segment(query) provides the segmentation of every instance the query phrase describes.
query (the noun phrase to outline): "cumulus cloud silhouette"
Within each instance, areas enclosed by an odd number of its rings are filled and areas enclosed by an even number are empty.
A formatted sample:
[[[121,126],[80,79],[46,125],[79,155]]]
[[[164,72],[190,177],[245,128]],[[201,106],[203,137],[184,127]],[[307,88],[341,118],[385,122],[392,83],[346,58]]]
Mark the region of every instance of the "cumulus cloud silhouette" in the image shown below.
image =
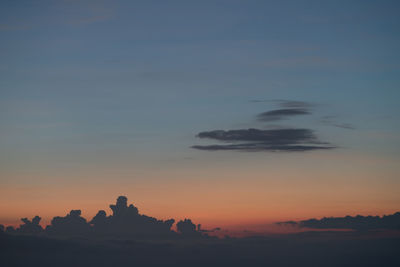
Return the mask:
[[[400,230],[400,211],[391,215],[377,216],[363,216],[359,215],[355,216],[335,217],[325,217],[321,219],[316,219],[314,218],[306,220],[298,221],[299,222],[294,221],[278,222],[277,225],[288,225],[295,226],[303,228],[324,229],[349,229],[361,231],[364,230],[374,230],[378,229],[393,230]]]
[[[87,222],[85,218],[81,217],[81,210],[71,210],[69,214],[63,217],[58,216],[53,218],[50,225],[46,227],[46,232],[50,234],[57,235],[78,235],[88,233],[90,230],[90,226]]]
[[[330,149],[335,147],[325,142],[319,141],[313,131],[309,129],[281,129],[263,130],[250,128],[252,129],[227,130],[229,131],[219,130],[200,132],[196,137],[203,138],[212,139],[225,142],[229,142],[229,144],[217,145],[200,145],[192,146],[192,148],[203,150],[209,150],[213,151],[218,150],[232,150],[255,151],[303,151],[323,149]]]
[[[80,236],[91,237],[120,237],[161,238],[192,237],[208,237],[205,233],[211,231],[205,230],[200,230],[200,225],[197,229],[189,218],[177,223],[179,234],[170,229],[175,221],[174,219],[160,220],[139,213],[139,209],[132,204],[128,205],[127,197],[119,196],[115,204],[110,205],[113,214],[108,216],[104,210],[99,210],[97,214],[88,222],[85,218],[81,216],[81,210],[72,210],[65,216],[57,216],[52,219],[50,224],[44,229],[39,225],[41,218],[37,215],[31,220],[24,218],[21,219],[23,223],[16,229],[10,226],[5,229],[5,233],[10,234],[37,235],[38,234],[51,236],[72,237]],[[0,232],[4,232],[4,226],[1,225]]]
[[[177,230],[182,234],[187,237],[197,237],[202,236],[202,232],[200,230],[200,225],[198,225],[198,227],[189,219],[185,219],[180,221],[177,223]]]
[[[128,205],[126,196],[120,196],[115,204],[110,205],[113,214],[109,216],[106,215],[105,211],[101,210],[96,215],[90,222],[93,226],[95,231],[99,233],[106,233],[116,235],[125,235],[160,236],[169,235],[173,234],[171,228],[174,222],[174,219],[164,220],[159,220],[155,218],[140,214],[138,209],[132,204]]]
[[[43,231],[43,228],[39,225],[41,218],[38,216],[36,216],[30,220],[26,218],[22,218],[21,221],[25,224],[20,225],[19,229],[17,230],[21,233],[30,234],[37,234]]]

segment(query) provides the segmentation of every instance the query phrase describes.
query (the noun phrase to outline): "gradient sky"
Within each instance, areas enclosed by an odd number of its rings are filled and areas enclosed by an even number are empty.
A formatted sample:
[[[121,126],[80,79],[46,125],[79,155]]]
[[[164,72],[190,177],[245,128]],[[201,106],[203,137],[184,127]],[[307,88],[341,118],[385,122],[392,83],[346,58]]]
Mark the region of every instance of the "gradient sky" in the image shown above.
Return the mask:
[[[394,1],[201,1],[0,1],[0,223],[17,224],[20,217],[42,216],[46,224],[52,216],[64,215],[71,209],[82,209],[83,216],[89,218],[99,209],[106,209],[120,195],[126,195],[143,213],[160,218],[189,218],[206,226],[231,227],[238,224],[247,227],[288,219],[363,214],[381,215],[399,210],[400,198],[400,104],[400,3]],[[335,149],[300,152],[252,152],[196,150],[190,146],[216,144],[215,140],[201,140],[195,136],[204,131],[256,128],[269,129],[277,127],[313,129],[319,140],[332,144]],[[270,122],[257,120],[257,114],[280,108],[283,101],[301,101],[309,104],[311,114]]]

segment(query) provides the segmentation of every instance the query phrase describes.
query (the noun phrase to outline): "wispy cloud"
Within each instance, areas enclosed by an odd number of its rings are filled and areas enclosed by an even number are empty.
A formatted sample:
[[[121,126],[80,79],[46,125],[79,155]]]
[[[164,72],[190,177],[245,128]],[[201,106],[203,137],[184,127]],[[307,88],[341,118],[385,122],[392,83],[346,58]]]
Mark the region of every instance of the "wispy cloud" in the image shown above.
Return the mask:
[[[301,108],[306,109],[311,108],[316,105],[314,104],[309,102],[303,101],[294,100],[276,99],[252,99],[254,100],[250,100],[250,102],[257,103],[275,103],[279,105],[280,107],[285,108]]]
[[[328,125],[344,129],[354,130],[355,129],[354,125],[350,124],[351,123],[346,123],[338,122],[336,118],[338,118],[335,116],[325,116],[321,118],[320,122],[326,125]]]

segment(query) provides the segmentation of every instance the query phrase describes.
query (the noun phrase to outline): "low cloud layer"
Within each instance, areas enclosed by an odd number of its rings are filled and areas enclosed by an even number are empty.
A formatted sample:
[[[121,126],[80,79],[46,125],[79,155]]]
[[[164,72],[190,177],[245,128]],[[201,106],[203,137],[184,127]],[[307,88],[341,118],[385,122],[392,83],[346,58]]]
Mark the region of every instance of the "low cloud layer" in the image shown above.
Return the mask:
[[[230,143],[219,145],[202,145],[192,146],[192,148],[203,150],[208,150],[212,151],[221,150],[232,150],[255,151],[305,151],[323,149],[328,149],[335,148],[327,143],[321,142],[319,141],[312,130],[308,129],[275,129],[271,130],[249,129],[241,129],[237,130],[230,130],[226,131],[222,130],[208,131],[199,133],[196,137],[211,139]]]
[[[314,219],[316,218],[300,221],[290,221],[276,223],[279,225],[289,225],[302,228],[323,229],[349,229],[361,231],[382,229],[389,230],[400,230],[400,211],[391,215],[379,216],[363,216],[359,215],[355,216],[335,217],[331,217],[319,219]]]

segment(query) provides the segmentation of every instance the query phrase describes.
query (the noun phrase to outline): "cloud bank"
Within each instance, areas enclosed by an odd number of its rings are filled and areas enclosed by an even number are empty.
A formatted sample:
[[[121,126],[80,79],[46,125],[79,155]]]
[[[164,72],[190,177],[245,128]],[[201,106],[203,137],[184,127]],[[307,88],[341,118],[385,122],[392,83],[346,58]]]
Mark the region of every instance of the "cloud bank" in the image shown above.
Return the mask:
[[[363,216],[359,215],[355,216],[335,217],[325,217],[319,220],[314,218],[306,220],[298,221],[294,221],[278,222],[277,225],[289,225],[298,227],[302,228],[323,229],[350,229],[359,231],[372,230],[382,229],[389,230],[400,230],[400,211],[390,215],[378,216]]]

